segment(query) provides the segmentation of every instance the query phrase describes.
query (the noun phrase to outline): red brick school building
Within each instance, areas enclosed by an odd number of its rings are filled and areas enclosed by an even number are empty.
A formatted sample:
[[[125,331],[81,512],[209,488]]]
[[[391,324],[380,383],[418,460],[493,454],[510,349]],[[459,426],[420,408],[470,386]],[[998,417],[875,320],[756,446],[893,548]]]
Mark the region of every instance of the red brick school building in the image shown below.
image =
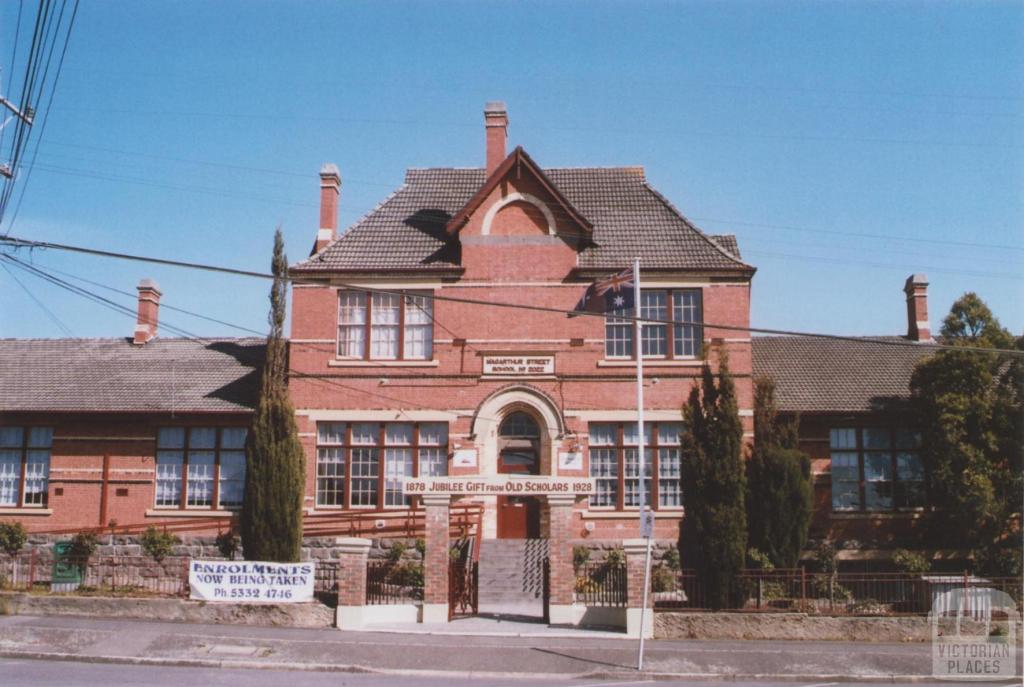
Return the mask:
[[[811,538],[839,541],[843,564],[882,566],[914,527],[924,506],[923,477],[913,432],[904,419],[910,373],[928,348],[803,337],[753,337],[748,333],[754,267],[744,260],[735,235],[706,235],[648,182],[642,167],[544,167],[519,146],[507,152],[508,115],[502,102],[486,107],[484,167],[409,169],[402,185],[359,221],[339,234],[337,219],[342,177],[333,164],[322,167],[320,225],[312,255],[291,267],[290,389],[307,463],[305,506],[309,533],[386,538],[412,524],[427,537],[427,572],[446,569],[446,550],[430,544],[448,540],[456,519],[476,519],[482,581],[486,561],[519,560],[536,549],[550,559],[550,617],[571,622],[571,582],[564,581],[572,543],[618,543],[639,538],[638,507],[641,484],[654,511],[656,540],[675,543],[684,509],[680,479],[682,407],[707,358],[714,367],[727,352],[746,438],[753,439],[753,381],[756,375],[775,378],[780,409],[801,416],[801,448],[812,456],[816,499]],[[147,280],[139,285],[139,326],[126,337],[91,340],[0,340],[0,519],[18,519],[33,533],[67,534],[85,528],[176,526],[180,532],[209,533],[227,527],[242,501],[245,432],[254,406],[264,342],[254,339],[189,340],[158,335],[160,287]],[[624,270],[638,257],[643,279],[639,316],[677,323],[646,325],[638,343],[631,323],[614,317],[567,317],[591,282]],[[925,277],[914,274],[905,284],[909,333],[891,339],[929,343]],[[636,358],[643,354],[648,472],[642,476],[637,446]],[[402,489],[407,478],[478,491],[414,495]],[[484,487],[509,477],[537,484],[536,493],[487,493]],[[431,597],[429,576],[423,614],[447,608],[447,598]],[[494,304],[530,304],[534,312]],[[500,592],[500,574],[490,584]]]

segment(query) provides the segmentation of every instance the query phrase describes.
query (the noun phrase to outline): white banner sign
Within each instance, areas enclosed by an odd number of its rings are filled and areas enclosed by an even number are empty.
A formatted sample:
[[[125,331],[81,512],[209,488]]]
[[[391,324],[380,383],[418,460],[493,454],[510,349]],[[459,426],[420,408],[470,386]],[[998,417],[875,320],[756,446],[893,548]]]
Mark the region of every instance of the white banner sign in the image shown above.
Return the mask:
[[[552,495],[556,494],[589,495],[595,493],[595,481],[590,478],[497,475],[488,477],[455,477],[405,478],[403,482],[403,495]]]
[[[244,561],[191,560],[189,570],[190,598],[195,600],[255,603],[291,603],[313,601],[315,562],[283,563]]]
[[[484,355],[483,360],[483,374],[487,376],[527,376],[542,375],[546,376],[554,374],[554,356],[546,355],[537,356],[515,355]]]

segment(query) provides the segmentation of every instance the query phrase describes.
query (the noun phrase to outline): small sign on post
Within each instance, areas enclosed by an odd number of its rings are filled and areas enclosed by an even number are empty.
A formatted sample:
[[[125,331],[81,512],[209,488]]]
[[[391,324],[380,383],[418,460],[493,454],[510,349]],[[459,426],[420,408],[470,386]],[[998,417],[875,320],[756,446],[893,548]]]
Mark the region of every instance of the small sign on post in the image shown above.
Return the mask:
[[[654,512],[648,506],[640,514],[640,533],[642,538],[651,538],[654,534]]]

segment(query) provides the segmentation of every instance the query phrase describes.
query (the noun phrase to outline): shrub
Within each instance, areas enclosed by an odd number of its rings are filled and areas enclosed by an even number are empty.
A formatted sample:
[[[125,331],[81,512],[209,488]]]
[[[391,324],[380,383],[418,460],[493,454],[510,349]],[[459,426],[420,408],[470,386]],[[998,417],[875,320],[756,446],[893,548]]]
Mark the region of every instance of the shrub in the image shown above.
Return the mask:
[[[574,590],[576,594],[594,593],[600,590],[600,583],[588,576],[582,577],[575,577]]]
[[[753,569],[758,569],[768,571],[774,570],[774,566],[768,555],[755,548],[750,548],[747,552],[747,558],[748,568]]]
[[[651,574],[651,587],[653,592],[671,592],[676,590],[677,586],[677,581],[676,576],[669,568],[664,565],[658,565],[653,568]]]
[[[426,547],[426,543],[424,538],[421,537],[416,539],[414,545],[415,549],[419,554],[421,559],[425,559]]]
[[[408,547],[404,542],[398,541],[393,541],[387,552],[387,558],[391,563],[396,564],[402,559]]]
[[[814,560],[818,571],[822,573],[835,574],[837,571],[837,554],[835,546],[831,541],[826,539],[821,542],[817,548],[814,555]]]
[[[173,553],[174,547],[180,543],[180,539],[175,535],[164,530],[160,530],[154,526],[149,526],[140,537],[139,541],[143,552],[152,557],[155,561],[160,562],[165,558]]]
[[[681,570],[681,563],[679,551],[675,546],[669,546],[663,554],[661,559],[662,563],[668,570],[675,571]]]
[[[229,530],[217,535],[215,543],[221,555],[230,560],[233,560],[238,551],[240,542],[239,537],[233,531]]]
[[[424,572],[423,565],[417,562],[411,561],[404,561],[393,566],[388,573],[386,581],[390,584],[406,587],[422,588],[424,585]]]
[[[27,534],[23,524],[16,522],[4,522],[0,524],[0,548],[11,557],[15,556],[23,547],[27,540]]]
[[[72,539],[69,554],[72,558],[77,559],[84,564],[95,552],[98,545],[98,538],[96,534],[92,532],[78,532]]]
[[[575,571],[578,571],[588,563],[592,552],[589,546],[583,545],[575,545],[573,548],[573,567]]]
[[[612,549],[606,553],[603,563],[607,567],[625,564],[626,558],[624,551],[621,549]]]
[[[902,549],[897,549],[893,555],[893,563],[900,572],[919,575],[929,572],[931,565],[929,560],[923,554]]]

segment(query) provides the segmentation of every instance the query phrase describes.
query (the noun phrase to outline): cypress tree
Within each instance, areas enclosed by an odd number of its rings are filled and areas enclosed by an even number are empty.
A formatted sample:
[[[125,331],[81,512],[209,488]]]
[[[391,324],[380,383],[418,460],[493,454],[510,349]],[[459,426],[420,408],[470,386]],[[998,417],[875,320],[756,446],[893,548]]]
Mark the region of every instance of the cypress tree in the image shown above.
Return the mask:
[[[736,575],[744,564],[747,530],[746,515],[744,507],[745,477],[742,454],[743,428],[739,417],[735,386],[729,373],[727,357],[722,354],[717,379],[706,362],[703,368],[702,383],[693,387],[684,410],[686,429],[683,439],[681,476],[686,512],[681,528],[680,545],[685,567],[693,567],[705,592],[707,604],[716,610],[738,602],[739,585],[735,584]]]
[[[302,540],[302,512],[305,476],[305,460],[287,387],[288,352],[283,332],[287,292],[287,262],[280,228],[275,233],[272,267],[274,278],[270,294],[269,332],[258,400],[253,423],[246,442],[247,469],[245,483],[245,495],[241,517],[241,536],[245,559],[281,562],[295,562],[300,559]]]
[[[755,379],[754,417],[755,439],[754,447],[747,465],[747,486],[746,497],[749,546],[766,555],[775,567],[789,568],[795,567],[806,541],[813,507],[813,490],[810,479],[810,459],[806,454],[796,449],[799,421],[785,422],[779,420],[774,399],[775,384],[771,378]]]

